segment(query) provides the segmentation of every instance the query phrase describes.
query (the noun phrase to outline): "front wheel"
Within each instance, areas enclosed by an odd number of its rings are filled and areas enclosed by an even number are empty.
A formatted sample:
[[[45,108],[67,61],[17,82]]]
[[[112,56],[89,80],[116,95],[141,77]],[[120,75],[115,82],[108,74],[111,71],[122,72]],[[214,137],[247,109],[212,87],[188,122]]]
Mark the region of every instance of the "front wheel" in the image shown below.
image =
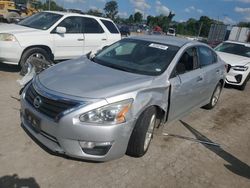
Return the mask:
[[[31,59],[37,58],[43,60],[50,61],[50,56],[48,52],[44,49],[40,48],[33,48],[26,50],[23,54],[21,58],[20,64],[21,68],[20,74],[23,76],[27,73],[28,69],[28,64],[33,60]]]
[[[135,157],[140,157],[144,155],[147,151],[148,149],[153,136],[153,132],[155,127],[156,121],[156,111],[155,107],[150,107],[141,114],[137,121],[133,131],[130,138],[126,154]]]
[[[202,107],[205,109],[209,109],[207,110],[214,108],[218,102],[221,92],[222,88],[222,84],[220,83],[218,83],[214,91],[209,103],[206,105]]]

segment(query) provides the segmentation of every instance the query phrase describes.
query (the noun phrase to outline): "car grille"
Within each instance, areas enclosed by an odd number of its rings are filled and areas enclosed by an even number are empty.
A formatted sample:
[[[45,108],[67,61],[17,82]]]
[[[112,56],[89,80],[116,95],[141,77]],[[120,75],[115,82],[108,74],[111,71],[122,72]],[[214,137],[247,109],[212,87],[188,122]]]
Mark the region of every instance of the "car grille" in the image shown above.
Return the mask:
[[[30,104],[38,111],[42,113],[51,118],[56,119],[58,118],[58,115],[65,111],[74,107],[79,104],[76,102],[74,102],[62,100],[56,100],[45,97],[39,94],[34,88],[32,84],[31,84],[27,87],[29,87],[26,92],[25,97],[26,101]],[[34,100],[38,95],[41,100],[41,102],[39,106],[39,107],[34,105]]]

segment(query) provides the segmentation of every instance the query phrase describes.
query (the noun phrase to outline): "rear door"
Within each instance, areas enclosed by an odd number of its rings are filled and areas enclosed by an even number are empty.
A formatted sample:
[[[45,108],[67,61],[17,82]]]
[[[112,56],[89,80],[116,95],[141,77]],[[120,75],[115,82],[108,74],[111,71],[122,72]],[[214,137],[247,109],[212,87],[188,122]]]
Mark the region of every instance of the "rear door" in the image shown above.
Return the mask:
[[[64,27],[66,28],[66,33],[64,34],[60,34],[56,33],[56,28],[52,31],[52,34],[54,38],[54,46],[55,48],[54,52],[55,60],[70,59],[78,57],[82,55],[83,54],[84,40],[84,36],[82,32],[82,21],[81,17],[73,16],[65,18],[62,22],[61,20],[60,24],[56,27]]]
[[[204,78],[203,71],[199,68],[198,61],[197,48],[193,47],[185,50],[171,75],[170,81],[171,85],[171,96],[170,101],[169,120],[173,120],[180,117],[188,112],[193,108],[199,105],[202,101],[201,96],[202,88],[204,84]]]
[[[86,54],[90,52],[91,51],[95,52],[105,46],[106,46],[107,40],[107,36],[104,30],[97,20],[93,18],[86,17],[82,17],[83,23],[84,42],[84,54]]]
[[[222,65],[219,63],[218,62],[217,54],[207,47],[203,46],[199,46],[198,49],[199,63],[204,75],[204,84],[203,91],[201,97],[203,97],[203,100],[207,100],[211,98],[213,92],[220,79],[224,73],[223,65]]]
[[[116,42],[121,39],[121,35],[119,30],[115,24],[110,20],[102,19],[100,19],[101,23],[104,25],[107,30],[107,45],[110,45],[114,43],[115,42]]]

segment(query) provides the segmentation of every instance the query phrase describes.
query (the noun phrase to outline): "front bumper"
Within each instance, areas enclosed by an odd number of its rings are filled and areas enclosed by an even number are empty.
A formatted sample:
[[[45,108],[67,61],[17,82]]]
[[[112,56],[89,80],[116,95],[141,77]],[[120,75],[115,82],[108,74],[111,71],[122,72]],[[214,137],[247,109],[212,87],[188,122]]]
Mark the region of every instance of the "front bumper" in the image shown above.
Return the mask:
[[[41,143],[49,149],[54,152],[65,154],[71,157],[95,161],[106,161],[122,157],[125,154],[130,136],[134,126],[135,120],[129,121],[125,123],[118,125],[102,125],[84,124],[74,120],[77,113],[77,110],[63,117],[57,122],[43,114],[39,112],[33,107],[22,97],[21,100],[21,116],[22,126],[34,137]],[[102,155],[98,154],[97,156],[95,153],[97,151],[91,151],[91,149],[84,149],[80,143],[81,142],[88,142],[100,144],[106,149],[106,153]],[[25,115],[25,110],[29,110],[31,112],[40,119],[40,127],[39,132],[35,130]],[[97,147],[92,149],[97,150],[101,148],[101,146]],[[107,145],[105,144],[110,143]]]
[[[23,49],[22,48],[19,44],[18,42],[10,42],[0,41],[0,62],[3,63],[15,65],[18,65],[21,58],[22,53]]]
[[[246,79],[248,75],[250,70],[244,71],[239,71],[233,70],[231,67],[228,73],[227,73],[225,82],[230,85],[232,85],[241,86],[244,82]]]

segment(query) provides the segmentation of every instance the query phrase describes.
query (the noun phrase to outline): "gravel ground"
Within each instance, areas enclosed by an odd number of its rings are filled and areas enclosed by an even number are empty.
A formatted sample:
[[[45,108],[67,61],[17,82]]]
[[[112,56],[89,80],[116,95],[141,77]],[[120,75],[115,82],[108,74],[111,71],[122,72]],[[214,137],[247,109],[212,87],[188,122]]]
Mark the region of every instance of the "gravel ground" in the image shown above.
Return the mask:
[[[235,89],[229,88],[224,89],[219,103],[217,107],[211,111],[207,111],[202,109],[197,109],[181,120],[168,124],[161,130],[157,130],[147,154],[141,158],[133,158],[126,156],[119,159],[103,163],[95,163],[80,161],[52,155],[36,144],[25,132],[20,126],[19,112],[20,106],[18,99],[18,95],[19,87],[16,82],[19,77],[18,71],[16,67],[4,65],[0,64],[0,143],[0,187],[40,187],[45,188],[50,187],[57,188],[68,187],[72,188],[89,187],[163,187],[201,188],[199,187],[209,188],[213,187],[220,188],[229,188],[231,187],[250,188],[250,97],[250,82],[244,92]],[[211,146],[199,143],[186,139],[169,136],[162,136],[162,132],[170,134],[183,136],[191,138],[198,138],[204,141],[211,141],[220,144],[221,147]]]

